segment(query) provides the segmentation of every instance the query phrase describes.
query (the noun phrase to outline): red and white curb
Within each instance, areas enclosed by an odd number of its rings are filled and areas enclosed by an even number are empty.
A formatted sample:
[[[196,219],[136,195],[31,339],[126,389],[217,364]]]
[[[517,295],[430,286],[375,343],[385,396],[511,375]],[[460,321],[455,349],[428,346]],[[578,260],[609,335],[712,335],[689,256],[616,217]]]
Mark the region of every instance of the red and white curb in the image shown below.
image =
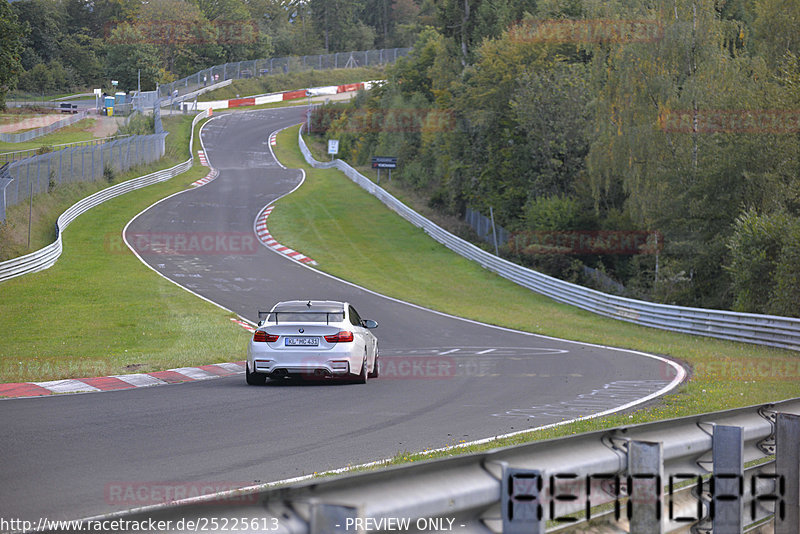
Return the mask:
[[[210,182],[214,180],[219,174],[218,170],[211,168],[210,172],[203,178],[192,183],[191,186],[194,187],[199,187],[205,185]]]
[[[271,134],[269,138],[269,142],[271,146],[276,146],[277,144],[277,132],[275,132]]]
[[[209,109],[228,109],[301,99],[307,97],[335,95],[342,93],[353,92],[364,89],[369,89],[381,82],[376,80],[357,83],[334,86],[317,87],[241,98],[206,102],[198,102],[197,107],[198,111]]]
[[[312,259],[277,242],[271,235],[267,227],[267,220],[275,206],[268,206],[260,213],[256,220],[255,230],[258,237],[262,244],[271,249],[301,263],[312,265],[317,265],[317,262]]]
[[[198,157],[201,165],[204,166],[208,167],[209,166],[207,160],[207,159],[203,150],[198,150]]]
[[[60,380],[40,382],[12,383],[0,384],[0,397],[15,398],[44,396],[67,393],[83,393],[129,389],[189,382],[219,378],[244,373],[246,363],[242,362],[213,364],[196,367],[186,367],[148,373],[117,375],[102,377]]]
[[[251,333],[255,333],[255,328],[250,324],[246,322],[239,320],[240,319],[231,318],[230,320],[243,328]]]

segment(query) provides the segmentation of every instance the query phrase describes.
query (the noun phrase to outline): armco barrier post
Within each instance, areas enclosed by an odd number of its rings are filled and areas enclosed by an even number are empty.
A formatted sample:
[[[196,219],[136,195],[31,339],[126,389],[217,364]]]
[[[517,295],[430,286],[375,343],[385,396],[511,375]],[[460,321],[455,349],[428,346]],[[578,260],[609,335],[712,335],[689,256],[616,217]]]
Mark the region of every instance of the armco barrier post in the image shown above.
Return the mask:
[[[743,464],[744,458],[743,449],[744,437],[742,428],[737,426],[714,425],[713,429],[712,444],[713,474],[710,482],[711,486],[712,501],[710,514],[712,518],[714,532],[742,532],[743,495],[744,469]]]
[[[343,505],[322,503],[313,500],[310,504],[309,534],[329,534],[339,532],[364,532],[363,526],[357,524],[357,520],[363,520],[363,513],[358,507]]]
[[[501,507],[503,526],[503,534],[543,534],[545,530],[545,506],[542,499],[544,472],[537,470],[513,468],[508,466],[507,462],[501,462],[502,471],[501,490]]]
[[[797,534],[800,527],[800,415],[784,413],[778,413],[776,420],[776,473],[778,477],[778,487],[776,492],[781,500],[776,504],[775,534]]]
[[[628,445],[628,502],[631,534],[662,534],[663,530],[663,444],[659,442],[630,441]]]

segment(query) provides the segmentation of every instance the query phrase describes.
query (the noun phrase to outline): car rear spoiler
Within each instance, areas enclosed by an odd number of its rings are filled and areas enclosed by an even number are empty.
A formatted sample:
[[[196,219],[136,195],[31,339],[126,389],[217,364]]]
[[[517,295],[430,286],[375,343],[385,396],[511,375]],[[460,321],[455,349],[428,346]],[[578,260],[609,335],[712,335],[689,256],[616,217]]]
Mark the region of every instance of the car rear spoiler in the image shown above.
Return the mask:
[[[312,311],[286,311],[282,312],[268,311],[264,311],[258,310],[259,325],[262,324],[262,319],[271,315],[275,315],[275,323],[279,325],[279,315],[320,315],[325,314],[326,318],[326,324],[330,324],[330,315],[341,315],[344,320],[344,310],[332,312]]]

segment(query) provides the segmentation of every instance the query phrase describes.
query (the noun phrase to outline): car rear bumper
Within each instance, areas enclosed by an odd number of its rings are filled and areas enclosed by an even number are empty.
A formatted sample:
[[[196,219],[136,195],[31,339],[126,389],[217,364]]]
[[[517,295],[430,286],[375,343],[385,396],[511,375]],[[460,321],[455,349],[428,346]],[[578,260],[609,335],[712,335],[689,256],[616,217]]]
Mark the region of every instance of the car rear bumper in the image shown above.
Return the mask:
[[[247,366],[251,373],[262,373],[276,378],[287,376],[340,377],[348,376],[353,372],[358,373],[362,365],[362,358],[354,356],[344,351],[327,351],[323,352],[309,351],[288,351],[278,354],[274,351],[266,351],[262,353],[252,350],[248,352]]]

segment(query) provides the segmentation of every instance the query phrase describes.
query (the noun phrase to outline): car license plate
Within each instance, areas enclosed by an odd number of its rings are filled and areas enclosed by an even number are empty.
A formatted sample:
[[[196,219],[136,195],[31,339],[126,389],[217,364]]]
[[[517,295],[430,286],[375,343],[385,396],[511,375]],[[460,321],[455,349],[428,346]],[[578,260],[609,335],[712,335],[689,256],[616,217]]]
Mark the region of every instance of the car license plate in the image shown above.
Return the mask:
[[[318,346],[319,342],[319,338],[315,337],[285,337],[285,346]]]

